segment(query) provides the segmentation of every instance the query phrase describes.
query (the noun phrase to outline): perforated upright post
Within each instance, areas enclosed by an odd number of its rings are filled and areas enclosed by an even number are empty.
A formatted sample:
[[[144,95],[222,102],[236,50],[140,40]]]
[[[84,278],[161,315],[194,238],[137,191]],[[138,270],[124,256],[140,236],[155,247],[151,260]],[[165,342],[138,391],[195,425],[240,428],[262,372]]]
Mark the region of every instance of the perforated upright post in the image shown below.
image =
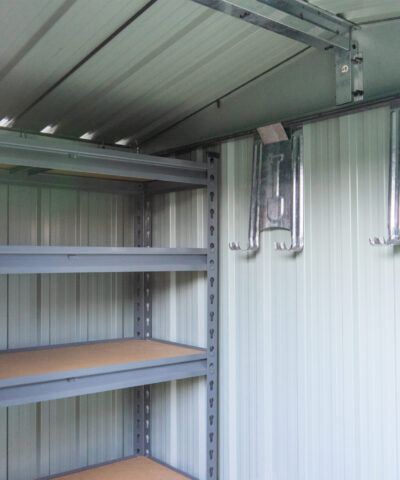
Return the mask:
[[[208,242],[207,293],[207,298],[208,306],[207,313],[208,317],[207,322],[207,349],[208,353],[207,358],[207,476],[209,480],[216,480],[218,476],[218,364],[218,187],[218,164],[219,154],[212,152],[207,152],[208,172],[208,185],[207,189],[208,201]]]
[[[151,295],[151,274],[147,272],[143,273],[136,273],[134,280],[134,337],[140,339],[150,339],[152,335],[152,318]],[[150,386],[146,385],[140,387],[134,388],[134,454],[138,456],[143,455],[150,456]],[[152,239],[151,230],[152,225],[151,210],[151,200],[143,194],[136,196],[135,221],[135,246],[140,247],[150,247]]]
[[[151,273],[147,272],[143,274],[144,313],[144,338],[149,340],[152,336],[152,291],[151,293],[152,282]],[[147,457],[151,454],[150,441],[150,425],[151,391],[150,385],[146,385],[143,387],[144,393],[144,420],[143,425],[144,447],[144,453]],[[144,239],[143,237],[144,247],[151,247],[152,243],[152,205],[150,197],[144,195]]]

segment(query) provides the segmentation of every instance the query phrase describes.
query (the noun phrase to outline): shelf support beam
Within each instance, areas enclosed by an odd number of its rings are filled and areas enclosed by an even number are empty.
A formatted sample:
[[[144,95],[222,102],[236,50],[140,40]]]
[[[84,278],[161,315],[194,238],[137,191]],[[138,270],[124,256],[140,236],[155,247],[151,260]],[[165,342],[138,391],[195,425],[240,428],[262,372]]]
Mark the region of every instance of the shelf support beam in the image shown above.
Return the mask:
[[[131,248],[107,247],[64,247],[20,246],[0,246],[0,274],[42,273],[128,272],[192,271],[205,271],[207,267],[207,254],[205,249]]]
[[[96,146],[83,144],[77,141],[64,140],[57,138],[44,138],[44,136],[23,134],[13,131],[0,131],[0,164],[19,168],[13,172],[20,174],[32,171],[42,176],[44,172],[63,173],[78,175],[80,174],[121,179],[132,181],[152,180],[169,182],[187,185],[206,186],[206,166],[193,162],[170,158],[154,156],[108,148],[100,148]]]

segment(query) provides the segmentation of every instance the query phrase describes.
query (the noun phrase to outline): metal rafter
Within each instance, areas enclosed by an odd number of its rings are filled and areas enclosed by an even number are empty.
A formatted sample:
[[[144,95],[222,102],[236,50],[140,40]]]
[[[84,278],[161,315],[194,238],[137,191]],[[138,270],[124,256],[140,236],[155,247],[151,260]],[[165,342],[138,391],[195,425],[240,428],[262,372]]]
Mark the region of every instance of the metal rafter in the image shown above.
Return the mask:
[[[300,0],[257,0],[257,1],[312,24],[336,34],[348,34],[351,28],[357,27],[355,26],[357,25],[349,21],[330,12],[313,5]]]
[[[269,18],[259,13],[239,6],[227,0],[191,0],[197,3],[229,15],[257,26],[292,39],[306,44],[313,47],[324,49],[334,47],[347,52],[350,48],[350,43],[349,38],[336,36],[331,39],[326,39],[303,31],[287,25],[277,20]],[[347,30],[350,32],[350,28]]]

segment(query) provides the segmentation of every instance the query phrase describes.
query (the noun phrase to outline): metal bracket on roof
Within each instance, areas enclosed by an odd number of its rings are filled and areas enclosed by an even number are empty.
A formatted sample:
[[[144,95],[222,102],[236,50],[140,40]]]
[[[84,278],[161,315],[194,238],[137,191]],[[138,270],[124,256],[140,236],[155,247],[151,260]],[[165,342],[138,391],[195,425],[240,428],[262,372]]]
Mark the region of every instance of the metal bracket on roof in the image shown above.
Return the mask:
[[[352,38],[352,30],[358,28],[356,24],[330,12],[302,0],[257,0],[260,2],[318,27],[331,37],[331,41],[335,52],[336,80],[336,104],[339,105],[363,100],[364,95],[363,76],[363,54],[359,52],[358,45]],[[339,46],[338,42],[344,42]]]
[[[364,95],[363,76],[363,55],[359,52],[358,43],[352,40],[352,33],[354,29],[358,28],[356,24],[330,12],[302,0],[257,0],[260,2],[297,18],[309,24],[319,27],[326,35],[330,37],[335,53],[336,75],[336,104],[339,105],[363,100]],[[343,44],[338,45],[339,41]]]
[[[400,108],[394,108],[391,113],[391,147],[390,162],[389,185],[388,228],[388,237],[385,239],[384,237],[378,238],[379,237],[370,238],[370,244],[374,246],[393,246],[400,245],[400,184],[399,180],[400,174],[400,149],[399,142],[400,112]]]
[[[254,149],[249,227],[249,242],[247,248],[242,249],[238,242],[231,242],[229,246],[231,250],[240,250],[254,252],[258,250],[260,245],[260,232],[267,229],[282,229],[291,231],[291,245],[287,246],[283,241],[275,243],[275,249],[282,251],[301,252],[304,246],[303,231],[303,141],[302,129],[293,134],[292,139],[263,145],[259,140],[255,142]]]
[[[363,100],[364,96],[363,73],[363,54],[359,52],[357,42],[351,40],[351,49],[346,51],[335,48],[336,77],[336,104],[339,105]]]
[[[285,24],[280,20],[271,18],[259,12],[245,8],[228,0],[191,0],[195,2],[257,26],[300,42],[310,46],[322,49],[334,49],[336,61],[336,101],[337,105],[363,100],[364,95],[363,84],[363,56],[358,50],[358,44],[352,40],[352,32],[359,27],[350,21],[302,0],[256,0],[259,2],[301,20],[306,28],[302,29]]]

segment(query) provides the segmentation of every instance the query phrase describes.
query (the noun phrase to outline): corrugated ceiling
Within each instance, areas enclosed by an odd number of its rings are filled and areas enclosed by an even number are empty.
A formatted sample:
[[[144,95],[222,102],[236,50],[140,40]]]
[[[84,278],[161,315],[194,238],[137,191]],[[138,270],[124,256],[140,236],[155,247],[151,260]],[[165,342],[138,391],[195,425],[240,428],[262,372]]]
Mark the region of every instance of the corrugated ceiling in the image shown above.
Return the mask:
[[[143,142],[204,106],[259,75],[302,50],[304,45],[240,21],[187,0],[34,0],[21,0],[17,2],[0,0],[0,119],[6,117],[15,119],[14,128],[38,132],[48,125],[57,125],[56,135],[78,138],[87,131],[95,132],[95,142],[111,144],[127,136],[132,144]],[[379,8],[373,0],[315,0],[316,4],[339,13],[347,13],[354,21],[400,12],[398,1],[386,0],[379,3]],[[241,5],[287,21],[287,17],[253,0],[237,0]]]

